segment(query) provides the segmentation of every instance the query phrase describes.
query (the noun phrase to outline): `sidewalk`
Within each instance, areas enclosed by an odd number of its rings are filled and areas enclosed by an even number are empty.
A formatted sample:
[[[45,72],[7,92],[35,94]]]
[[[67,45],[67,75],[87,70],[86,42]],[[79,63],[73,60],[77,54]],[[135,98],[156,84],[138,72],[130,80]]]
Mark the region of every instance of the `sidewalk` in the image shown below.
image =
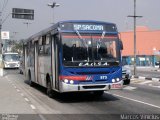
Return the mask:
[[[158,67],[148,66],[136,66],[137,75],[135,77],[133,74],[134,68],[133,64],[132,66],[127,66],[132,72],[132,78],[136,78],[144,80],[145,80],[160,81],[160,73],[159,75],[160,69]]]
[[[142,71],[160,71],[160,68],[159,67],[149,66],[136,66],[136,69]],[[128,67],[132,70],[134,70],[134,66],[132,65],[127,65],[127,67]]]

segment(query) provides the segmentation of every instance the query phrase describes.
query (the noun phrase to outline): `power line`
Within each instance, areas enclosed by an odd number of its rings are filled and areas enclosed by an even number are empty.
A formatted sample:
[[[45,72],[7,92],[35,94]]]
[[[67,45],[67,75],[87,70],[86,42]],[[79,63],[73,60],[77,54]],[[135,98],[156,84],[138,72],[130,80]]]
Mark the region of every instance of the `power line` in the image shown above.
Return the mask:
[[[2,14],[5,9],[8,3],[8,0],[4,0],[4,2],[2,6],[3,6],[1,10]]]

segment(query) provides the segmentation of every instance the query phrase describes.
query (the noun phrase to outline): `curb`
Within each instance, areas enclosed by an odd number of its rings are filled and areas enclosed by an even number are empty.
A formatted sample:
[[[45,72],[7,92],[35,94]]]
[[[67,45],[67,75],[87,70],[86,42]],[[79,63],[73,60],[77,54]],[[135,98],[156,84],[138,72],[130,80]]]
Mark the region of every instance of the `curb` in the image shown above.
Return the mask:
[[[136,78],[144,80],[147,80],[158,81],[160,82],[160,78],[151,78],[140,76],[132,76],[132,78]]]

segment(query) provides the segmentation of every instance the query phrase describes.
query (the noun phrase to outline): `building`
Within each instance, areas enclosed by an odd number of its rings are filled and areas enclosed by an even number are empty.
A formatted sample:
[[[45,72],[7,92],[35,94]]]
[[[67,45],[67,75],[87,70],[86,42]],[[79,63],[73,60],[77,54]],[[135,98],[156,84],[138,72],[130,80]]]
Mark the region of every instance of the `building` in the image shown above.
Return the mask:
[[[137,66],[155,66],[155,62],[159,61],[160,59],[160,30],[151,30],[144,26],[140,26],[136,28],[136,36],[137,34],[136,41],[136,53],[137,57],[136,58],[136,62]],[[128,31],[126,32],[121,32],[120,35],[121,39],[123,43],[123,48],[124,48],[122,52],[122,60],[123,64],[132,65],[133,65],[134,61],[134,32],[132,31]]]

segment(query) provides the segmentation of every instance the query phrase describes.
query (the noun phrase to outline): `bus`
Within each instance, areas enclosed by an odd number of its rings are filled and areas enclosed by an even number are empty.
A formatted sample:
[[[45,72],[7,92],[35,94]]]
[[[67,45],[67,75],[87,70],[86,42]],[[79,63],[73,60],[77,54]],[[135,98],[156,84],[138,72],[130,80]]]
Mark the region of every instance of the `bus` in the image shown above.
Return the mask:
[[[115,24],[106,22],[90,20],[69,20],[59,22],[48,28],[30,37],[24,41],[24,73],[28,80],[31,87],[35,83],[40,85],[46,88],[46,92],[48,96],[52,96],[56,91],[60,93],[69,92],[91,92],[96,95],[102,95],[106,90],[113,89],[122,89],[123,87],[121,59],[122,42],[119,38],[119,34],[117,28]]]
[[[3,62],[4,68],[19,68],[20,66],[20,58],[19,60],[20,57],[18,53],[9,52],[7,53],[3,53]]]

